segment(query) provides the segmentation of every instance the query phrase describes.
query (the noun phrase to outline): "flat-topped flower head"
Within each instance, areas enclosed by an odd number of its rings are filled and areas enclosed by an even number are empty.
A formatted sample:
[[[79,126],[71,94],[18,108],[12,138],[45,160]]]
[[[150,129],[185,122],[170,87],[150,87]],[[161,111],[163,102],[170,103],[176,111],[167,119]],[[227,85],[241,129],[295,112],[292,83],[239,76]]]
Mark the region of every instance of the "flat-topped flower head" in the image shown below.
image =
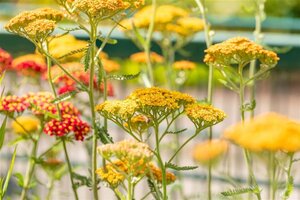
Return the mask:
[[[12,123],[12,127],[13,131],[17,134],[24,135],[32,133],[38,130],[38,129],[40,125],[40,120],[37,118],[33,116],[19,116],[21,117],[17,117],[15,122],[14,120]]]
[[[135,101],[128,99],[126,100],[122,100],[106,101],[96,106],[96,110],[102,115],[107,117],[110,119],[119,119],[127,121],[129,119],[135,114],[137,107],[137,105]]]
[[[205,63],[212,64],[217,67],[229,66],[233,64],[240,64],[244,65],[248,63],[253,60],[259,60],[262,64],[267,66],[272,67],[276,65],[279,59],[276,53],[265,49],[261,46],[253,42],[246,38],[242,37],[237,37],[230,39],[218,44],[213,45],[204,51],[206,54],[204,60]]]
[[[119,186],[125,179],[125,175],[123,175],[127,173],[127,171],[126,167],[122,161],[114,161],[114,162],[106,164],[105,166],[96,170],[96,174],[97,173],[101,180],[109,184],[110,187],[115,188]]]
[[[149,147],[146,143],[138,142],[134,140],[125,140],[112,144],[108,144],[98,147],[98,152],[104,159],[112,161],[114,159],[120,160],[121,161],[125,163],[129,171],[138,171],[145,168],[148,163],[152,160],[153,154]]]
[[[192,70],[196,68],[196,64],[193,62],[185,60],[180,60],[182,61],[177,61],[173,64],[173,68],[176,70]]]
[[[11,96],[7,96],[3,97],[0,101],[0,111],[5,112],[9,112],[11,113],[16,112],[20,113],[25,111],[29,106],[30,105],[26,100],[24,97],[20,97],[13,95]]]
[[[90,17],[96,20],[103,20],[107,18],[110,18],[117,14],[122,12],[128,9],[135,9],[143,5],[144,4],[144,0],[79,0],[81,1],[77,1],[73,4],[75,8]]]
[[[12,61],[13,59],[11,55],[6,51],[4,49],[0,48],[0,75],[2,75],[4,71],[11,68]]]
[[[44,133],[48,134],[46,135],[61,137],[73,132],[76,140],[83,141],[85,136],[90,132],[90,127],[87,123],[83,121],[77,116],[72,115],[68,114],[64,114],[61,116],[61,120],[55,119],[51,120],[47,123],[46,124],[44,128]]]
[[[214,140],[208,140],[197,144],[193,150],[193,157],[195,161],[200,163],[203,164],[208,164],[218,160],[219,157],[225,153],[228,149],[228,143],[224,140],[216,139],[212,139]]]
[[[193,103],[195,104],[188,104],[185,108],[185,112],[189,119],[194,123],[196,127],[201,129],[204,128],[214,125],[224,120],[226,116],[226,114],[221,110],[214,107],[210,105],[198,103]]]
[[[25,11],[21,13],[13,18],[6,24],[5,29],[8,31],[19,35],[33,40],[39,39],[43,39],[53,32],[54,29],[57,22],[61,21],[63,17],[63,13],[59,11],[49,8],[40,8],[42,9],[38,9],[30,11]]]
[[[248,149],[252,151],[267,151],[274,152],[278,151],[291,152],[295,152],[300,150],[300,123],[292,120],[284,116],[274,113],[269,113],[259,116],[258,116],[251,120],[246,122],[237,124],[227,129],[224,134],[225,138],[242,147]]]
[[[204,28],[204,21],[202,19],[195,17],[182,17],[177,20],[176,24],[186,31],[181,31],[181,34],[180,32],[178,33],[183,35],[181,36],[188,36],[194,34],[203,30]]]
[[[146,56],[145,52],[140,52],[133,54],[130,56],[130,60],[134,62],[146,64],[147,62],[147,54]],[[150,54],[150,58],[152,63],[162,63],[164,62],[164,58],[160,55],[154,52],[151,52]]]
[[[47,70],[47,68],[46,63],[44,59],[41,55],[37,54],[28,54],[26,55],[25,55],[15,58],[12,63],[12,70],[16,71],[17,73],[25,76],[36,77],[41,77],[39,76]]]

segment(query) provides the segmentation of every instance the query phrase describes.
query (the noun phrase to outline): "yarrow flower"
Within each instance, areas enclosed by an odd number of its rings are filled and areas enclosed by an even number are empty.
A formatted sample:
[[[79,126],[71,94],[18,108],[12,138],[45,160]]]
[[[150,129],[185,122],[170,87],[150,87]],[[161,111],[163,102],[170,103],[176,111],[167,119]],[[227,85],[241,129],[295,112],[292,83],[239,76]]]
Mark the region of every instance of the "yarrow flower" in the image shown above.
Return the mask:
[[[88,17],[92,18],[97,21],[100,21],[111,17],[126,10],[131,8],[135,9],[143,5],[144,4],[144,0],[80,0],[82,1],[77,1],[73,3],[74,8],[75,8],[83,13],[85,13]]]
[[[0,48],[0,76],[2,75],[4,71],[11,68],[12,61],[13,59],[11,55],[6,51],[4,49]]]
[[[265,151],[275,152],[278,151],[291,152],[295,152],[300,150],[300,124],[298,121],[294,121],[284,116],[274,113],[270,113],[258,116],[251,120],[241,123],[235,125],[227,129],[224,134],[224,138],[225,138],[242,147],[256,152]]]
[[[11,113],[16,112],[20,113],[25,111],[28,107],[30,104],[24,100],[27,100],[23,97],[19,97],[14,95],[12,96],[7,96],[3,97],[0,101],[0,111],[4,111],[9,112]]]
[[[25,76],[36,77],[40,77],[39,73],[40,74],[44,73],[47,69],[47,67],[44,59],[41,55],[35,54],[29,54],[25,55],[15,58],[12,63],[12,70],[13,70],[20,74]]]
[[[11,19],[5,27],[6,30],[12,33],[14,33],[32,40],[35,41],[40,41],[38,42],[45,40],[53,31],[57,22],[61,21],[63,17],[63,13],[59,11],[49,8],[40,8],[42,9],[38,9],[30,11],[25,11],[23,12]]]
[[[214,106],[204,104],[196,103],[192,104],[190,104],[185,107],[185,112],[186,114],[189,118],[195,125],[198,128],[205,128],[205,127],[214,125],[224,120],[226,116],[226,115],[223,111],[213,107]]]
[[[176,70],[192,70],[196,68],[196,64],[193,62],[185,60],[181,60],[183,61],[178,61],[173,64],[173,68]]]
[[[224,140],[216,139],[212,139],[214,140],[208,140],[197,144],[193,150],[193,157],[195,161],[200,163],[203,164],[207,164],[211,163],[215,161],[228,150],[228,143]]]
[[[62,120],[53,119],[46,124],[44,128],[44,131],[47,135],[61,137],[66,135],[71,132],[73,132],[76,140],[78,140],[83,141],[85,136],[90,132],[90,128],[88,124],[80,119],[78,116],[67,114],[62,114],[61,119]]]
[[[155,32],[175,34],[180,37],[188,37],[204,29],[204,24],[202,19],[194,17],[189,17],[189,12],[182,8],[171,5],[161,5],[157,7],[155,16],[154,25],[154,30]],[[151,22],[151,17],[153,14],[153,6],[146,6],[135,14],[131,19],[126,19],[121,22],[122,26],[126,28],[125,32],[133,29],[132,24],[133,24],[138,28],[142,29],[146,29],[150,26]]]
[[[258,60],[264,65],[271,66],[275,66],[279,59],[276,53],[272,51],[266,50],[261,46],[253,42],[246,38],[242,37],[237,37],[230,39],[218,44],[213,45],[204,51],[206,54],[204,60],[205,63],[212,64],[217,67],[229,66],[233,64],[246,64],[253,60]]]
[[[40,126],[40,120],[37,118],[33,116],[19,116],[21,117],[17,117],[15,122],[14,120],[12,123],[12,128],[14,132],[21,135],[25,135],[29,133],[33,133],[33,132],[37,131]]]
[[[147,54],[146,56],[145,52],[140,52],[133,54],[130,56],[130,60],[134,62],[141,63],[147,63]],[[162,63],[164,62],[164,58],[160,55],[154,52],[151,52],[150,54],[150,58],[152,63]]]

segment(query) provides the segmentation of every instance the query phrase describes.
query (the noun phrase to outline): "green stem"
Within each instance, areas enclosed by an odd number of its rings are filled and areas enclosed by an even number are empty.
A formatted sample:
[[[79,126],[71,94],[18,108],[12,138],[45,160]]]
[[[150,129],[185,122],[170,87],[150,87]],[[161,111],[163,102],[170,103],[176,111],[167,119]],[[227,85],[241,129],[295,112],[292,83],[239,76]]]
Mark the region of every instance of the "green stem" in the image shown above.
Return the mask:
[[[245,96],[244,98],[245,88],[244,81],[242,73],[243,66],[241,65],[239,66],[240,82],[240,89],[239,93],[240,99],[240,105],[241,119],[243,123],[245,121],[245,117],[244,102]],[[257,181],[254,174],[251,160],[251,156],[250,152],[246,149],[244,149],[244,156],[246,161],[248,172],[249,177],[248,179],[248,183],[251,184],[253,183],[256,188],[259,188]],[[258,200],[261,200],[261,193],[260,191],[254,194],[256,195]]]
[[[277,188],[276,174],[276,171],[275,156],[273,152],[271,152],[270,155],[270,188],[271,186],[270,193],[270,198],[273,200],[275,200],[276,196],[275,197]]]
[[[207,20],[206,13],[205,4],[205,0],[204,0],[202,4],[201,0],[195,0],[196,3],[199,8],[200,11],[202,16],[202,20],[204,21],[204,31],[205,35],[206,47],[209,48],[212,44],[212,38],[210,34],[210,29],[209,24]],[[212,65],[209,65],[208,83],[208,87],[207,92],[208,90],[207,98],[207,102],[210,104],[212,104],[213,92],[213,81],[214,69]],[[207,185],[208,195],[208,200],[211,200],[212,198],[212,193],[211,189],[212,181],[212,166],[211,162],[209,162],[208,169],[208,175],[207,177],[208,181]],[[211,141],[213,137],[213,130],[211,126],[208,131],[209,139]]]
[[[88,91],[91,115],[92,125],[94,133],[93,132],[93,137],[92,142],[93,140],[92,151],[92,184],[93,194],[94,200],[98,200],[98,191],[97,182],[98,184],[96,171],[97,169],[97,138],[96,129],[97,131],[96,118],[95,108],[94,97],[94,86],[95,66],[96,62],[95,64],[96,49],[97,31],[97,27],[92,24],[94,23],[91,23],[91,33],[90,37],[91,43],[91,58],[90,72],[89,89]]]
[[[286,177],[287,181],[286,179],[286,188],[284,193],[283,200],[287,200],[289,198],[291,193],[292,193],[292,189],[290,188],[292,188],[290,184],[294,184],[293,183],[291,180],[294,178],[291,176],[291,172],[292,166],[294,162],[294,153],[289,153],[289,165],[286,172],[287,176]]]
[[[26,198],[27,193],[31,182],[32,177],[34,173],[35,165],[36,164],[35,160],[37,153],[38,145],[39,141],[39,137],[35,140],[33,140],[33,145],[30,156],[30,161],[29,161],[25,177],[24,182],[23,188],[20,199],[23,200],[27,199]]]
[[[61,138],[62,142],[65,155],[68,168],[70,175],[70,179],[72,187],[73,192],[76,200],[80,199],[78,197],[78,196],[75,184],[73,178],[73,172],[71,164],[67,150],[66,145],[65,139],[63,138]]]
[[[133,200],[134,198],[134,185],[131,177],[129,177],[128,180],[128,189],[127,196],[127,200]]]
[[[46,198],[46,200],[51,200],[51,197],[54,186],[54,180],[52,177],[49,184],[48,192]]]
[[[162,198],[163,200],[167,200],[168,198],[167,189],[166,168],[165,164],[162,159],[160,150],[159,133],[159,125],[157,124],[156,123],[154,127],[155,131],[155,135],[156,149],[156,155],[159,166],[162,172],[162,190],[163,188],[162,196],[163,194]]]

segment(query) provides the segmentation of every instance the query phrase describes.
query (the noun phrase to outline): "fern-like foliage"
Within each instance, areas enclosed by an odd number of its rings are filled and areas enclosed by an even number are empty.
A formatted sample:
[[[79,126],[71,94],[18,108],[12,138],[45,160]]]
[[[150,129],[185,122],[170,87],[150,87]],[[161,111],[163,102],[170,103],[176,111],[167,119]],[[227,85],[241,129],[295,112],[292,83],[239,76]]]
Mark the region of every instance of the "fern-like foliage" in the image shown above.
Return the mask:
[[[255,194],[260,192],[259,189],[260,188],[254,187],[247,187],[245,188],[237,188],[222,192],[220,193],[224,196],[232,196],[248,193],[255,193]]]
[[[67,53],[57,59],[60,59],[58,60],[63,59],[70,56],[74,55],[78,53],[85,52],[87,49],[87,47],[83,47],[85,48],[81,48],[68,52],[70,53]]]
[[[175,164],[168,162],[170,163],[166,163],[166,168],[168,168],[178,171],[182,171],[193,170],[199,167],[197,166],[179,166]]]
[[[131,80],[137,78],[140,74],[140,72],[136,74],[126,75],[109,75],[107,78],[111,80],[120,80],[118,81]]]

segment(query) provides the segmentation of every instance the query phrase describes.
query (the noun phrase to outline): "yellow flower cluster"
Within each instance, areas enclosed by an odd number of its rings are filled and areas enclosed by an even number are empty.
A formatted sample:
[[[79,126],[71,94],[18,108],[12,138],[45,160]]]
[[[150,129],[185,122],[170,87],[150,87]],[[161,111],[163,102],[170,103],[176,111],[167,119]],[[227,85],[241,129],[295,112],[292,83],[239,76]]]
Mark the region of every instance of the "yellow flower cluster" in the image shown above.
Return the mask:
[[[173,64],[173,68],[176,70],[192,70],[196,68],[196,64],[193,62],[185,60],[181,60],[183,61],[178,61]]]
[[[197,103],[193,103],[195,104],[190,104],[185,107],[185,110],[186,114],[193,123],[199,128],[214,125],[224,120],[226,116],[226,114],[221,110],[214,107],[210,105],[203,104]]]
[[[224,140],[216,139],[212,139],[214,140],[208,140],[204,142],[200,143],[196,145],[193,151],[193,156],[194,160],[202,164],[206,164],[216,160],[223,154],[228,150],[228,143]]]
[[[225,132],[224,137],[229,140],[240,146],[253,151],[269,151],[273,152],[276,151],[295,152],[300,150],[300,123],[296,121],[291,120],[284,116],[274,113],[270,113],[263,115],[259,116],[249,121],[235,125],[229,128]]]
[[[191,17],[189,16],[189,12],[182,8],[171,5],[162,5],[157,7],[156,12],[154,23],[155,25],[154,30],[158,32],[162,32],[162,33],[166,32],[178,34],[179,36],[186,37],[194,34],[204,29],[204,25],[203,21],[199,18]],[[132,22],[138,28],[148,28],[151,22],[151,17],[153,14],[153,6],[146,6],[135,14],[133,18],[125,20],[120,23],[128,30],[132,30]]]
[[[25,135],[29,133],[33,133],[33,132],[37,131],[40,125],[40,120],[33,116],[21,116],[17,118],[16,117],[16,121],[13,121],[12,124],[12,128],[14,132],[21,135]]]
[[[107,160],[112,160],[110,159],[115,158],[125,163],[127,168],[130,172],[141,169],[144,169],[146,165],[147,164],[152,160],[153,154],[149,147],[146,143],[138,142],[134,140],[125,140],[112,144],[108,144],[98,147],[98,152],[103,158]]]
[[[130,56],[130,60],[134,62],[141,63],[147,63],[147,56],[145,52],[139,52],[134,54],[133,54]],[[164,58],[160,55],[154,52],[151,52],[150,54],[150,58],[152,63],[162,63],[164,62]]]
[[[128,99],[124,100],[105,101],[104,103],[103,103],[96,106],[96,110],[101,114],[108,117],[108,118],[112,119],[116,118],[117,119],[119,118],[123,120],[127,120],[131,118],[135,113],[137,109],[137,105],[135,101]]]
[[[93,18],[97,20],[101,20],[112,17],[117,14],[127,9],[133,8],[137,8],[143,5],[144,4],[144,0],[82,0],[74,2],[74,7],[91,18]]]
[[[38,41],[44,39],[50,35],[53,31],[57,22],[61,21],[63,17],[63,13],[59,11],[49,8],[40,8],[42,9],[38,9],[30,11],[25,11],[21,13],[13,18],[6,24],[5,29],[9,31],[10,32],[20,35],[24,37],[28,37],[30,39]]]
[[[203,62],[212,64],[218,67],[229,66],[232,64],[246,64],[253,60],[257,59],[263,64],[268,66],[272,66],[276,65],[279,59],[276,53],[272,51],[266,50],[261,46],[253,42],[246,38],[242,37],[237,37],[230,39],[218,44],[212,46],[205,50],[206,55]]]
[[[119,186],[125,179],[124,173],[126,173],[126,171],[124,163],[121,161],[114,161],[116,162],[106,164],[105,166],[96,170],[96,172],[100,178],[101,180],[106,182],[113,188],[115,188]]]

